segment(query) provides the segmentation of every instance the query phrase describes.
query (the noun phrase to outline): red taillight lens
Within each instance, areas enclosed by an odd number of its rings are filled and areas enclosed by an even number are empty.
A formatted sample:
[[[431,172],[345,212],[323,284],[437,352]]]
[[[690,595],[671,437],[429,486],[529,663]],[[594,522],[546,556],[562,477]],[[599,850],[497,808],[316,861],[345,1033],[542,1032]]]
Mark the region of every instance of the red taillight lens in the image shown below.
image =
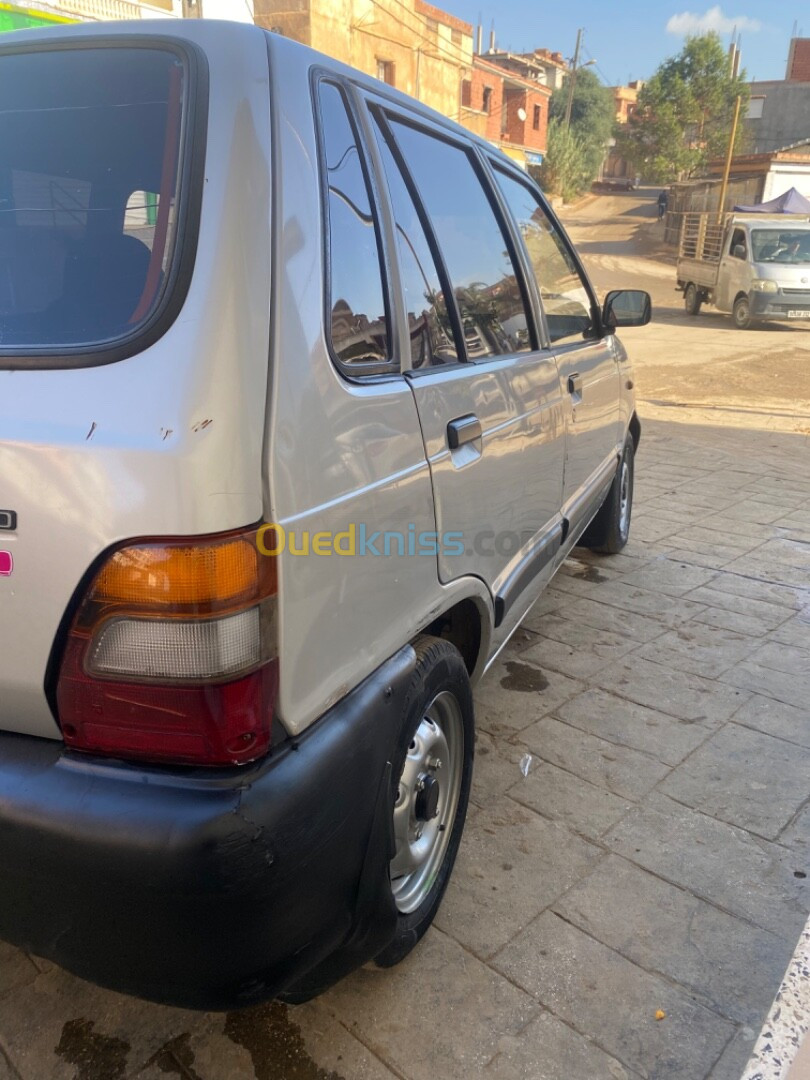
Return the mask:
[[[268,751],[278,680],[274,643],[276,577],[273,558],[258,553],[255,530],[215,537],[190,540],[164,540],[126,546],[113,553],[98,572],[71,625],[57,687],[57,707],[65,743],[76,749],[127,758],[200,765],[234,765],[254,760]]]

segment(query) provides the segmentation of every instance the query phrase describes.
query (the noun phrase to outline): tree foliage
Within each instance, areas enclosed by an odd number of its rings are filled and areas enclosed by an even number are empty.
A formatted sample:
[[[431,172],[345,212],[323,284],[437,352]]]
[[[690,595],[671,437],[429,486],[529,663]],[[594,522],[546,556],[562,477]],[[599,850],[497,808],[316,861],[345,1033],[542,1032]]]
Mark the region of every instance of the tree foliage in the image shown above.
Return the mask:
[[[598,174],[613,127],[615,108],[611,92],[601,84],[595,74],[585,67],[577,72],[572,105],[570,129],[566,127],[565,121],[570,75],[566,76],[561,88],[555,90],[550,102],[547,150],[543,165],[541,181],[546,189],[560,194],[568,201],[587,189]]]
[[[749,93],[743,70],[735,77],[731,74],[729,59],[717,34],[713,33],[689,38],[679,54],[664,61],[639,93],[637,108],[626,124],[617,126],[616,140],[618,152],[631,163],[635,171],[653,183],[668,183],[682,176],[693,176],[702,170],[708,160],[724,156],[727,150],[737,95],[742,97],[741,110],[743,116]],[[739,151],[744,141],[744,126],[739,124],[734,148]]]

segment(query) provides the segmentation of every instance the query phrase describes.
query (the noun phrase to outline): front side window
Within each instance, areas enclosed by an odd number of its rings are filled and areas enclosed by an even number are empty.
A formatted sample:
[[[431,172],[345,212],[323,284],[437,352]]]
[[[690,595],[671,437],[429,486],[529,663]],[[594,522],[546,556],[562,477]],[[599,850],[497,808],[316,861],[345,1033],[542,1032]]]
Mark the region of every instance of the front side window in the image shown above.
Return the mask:
[[[104,47],[5,54],[0,57],[0,354],[95,349],[128,337],[149,321],[164,298],[176,256],[181,142],[188,77],[181,57],[166,49]]]
[[[394,120],[395,136],[433,228],[459,310],[468,359],[476,359],[530,351],[529,323],[522,293],[509,249],[510,241],[500,225],[471,160],[465,151],[443,140]]]
[[[747,259],[747,252],[746,235],[744,229],[738,228],[733,231],[730,246],[730,252],[732,257],[743,260]]]
[[[319,96],[328,220],[330,333],[333,350],[340,363],[358,371],[387,363],[390,357],[388,323],[384,295],[381,256],[377,227],[356,136],[342,93],[334,83],[322,82],[319,89]]]
[[[496,169],[497,182],[523,236],[542,299],[551,342],[565,342],[579,340],[595,328],[591,296],[573,258],[554,223],[547,215],[536,195],[529,187]]]

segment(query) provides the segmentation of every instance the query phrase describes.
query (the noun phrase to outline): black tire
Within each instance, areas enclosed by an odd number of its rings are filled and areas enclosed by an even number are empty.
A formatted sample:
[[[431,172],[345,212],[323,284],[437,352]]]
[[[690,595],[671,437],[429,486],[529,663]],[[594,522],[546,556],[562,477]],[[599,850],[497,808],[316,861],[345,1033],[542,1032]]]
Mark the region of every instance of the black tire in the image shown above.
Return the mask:
[[[686,287],[684,294],[684,300],[686,313],[691,316],[697,316],[701,307],[702,299],[696,286],[690,282]]]
[[[751,329],[754,325],[754,321],[751,316],[749,298],[744,295],[738,297],[735,301],[733,308],[733,318],[735,326],[739,329],[744,330]]]
[[[406,763],[411,764],[409,755],[418,741],[422,725],[429,720],[428,711],[437,700],[449,701],[451,697],[457,704],[462,744],[460,748],[460,784],[454,810],[447,806],[451,788],[450,777],[440,796],[436,814],[436,835],[442,835],[449,829],[449,842],[442,841],[441,862],[425,882],[425,893],[415,908],[403,911],[398,898],[397,882],[408,880],[407,876],[391,881],[392,894],[399,910],[394,938],[374,960],[379,967],[389,967],[398,963],[415,947],[434,919],[449,881],[463,832],[472,779],[474,744],[474,718],[472,692],[466,667],[460,653],[451,642],[423,634],[414,643],[416,664],[406,696],[400,740],[394,756],[392,775],[398,779],[391,797],[395,807],[400,804],[400,785]],[[443,783],[441,766],[431,772],[441,790]],[[396,856],[392,863],[392,872],[397,861]]]
[[[628,542],[632,509],[634,472],[634,452],[635,448],[632,436],[628,433],[615,477],[604,503],[584,533],[580,544],[595,551],[610,554],[615,554],[621,551]]]

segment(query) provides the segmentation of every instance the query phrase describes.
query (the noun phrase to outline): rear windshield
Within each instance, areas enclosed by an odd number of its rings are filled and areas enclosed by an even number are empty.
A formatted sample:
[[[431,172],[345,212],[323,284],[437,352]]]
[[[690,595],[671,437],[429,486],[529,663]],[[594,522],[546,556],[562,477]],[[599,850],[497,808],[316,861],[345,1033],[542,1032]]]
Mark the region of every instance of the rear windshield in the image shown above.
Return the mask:
[[[162,300],[175,256],[182,117],[187,80],[182,59],[168,49],[103,47],[0,54],[0,364],[3,354],[103,345],[131,335],[150,318]]]

